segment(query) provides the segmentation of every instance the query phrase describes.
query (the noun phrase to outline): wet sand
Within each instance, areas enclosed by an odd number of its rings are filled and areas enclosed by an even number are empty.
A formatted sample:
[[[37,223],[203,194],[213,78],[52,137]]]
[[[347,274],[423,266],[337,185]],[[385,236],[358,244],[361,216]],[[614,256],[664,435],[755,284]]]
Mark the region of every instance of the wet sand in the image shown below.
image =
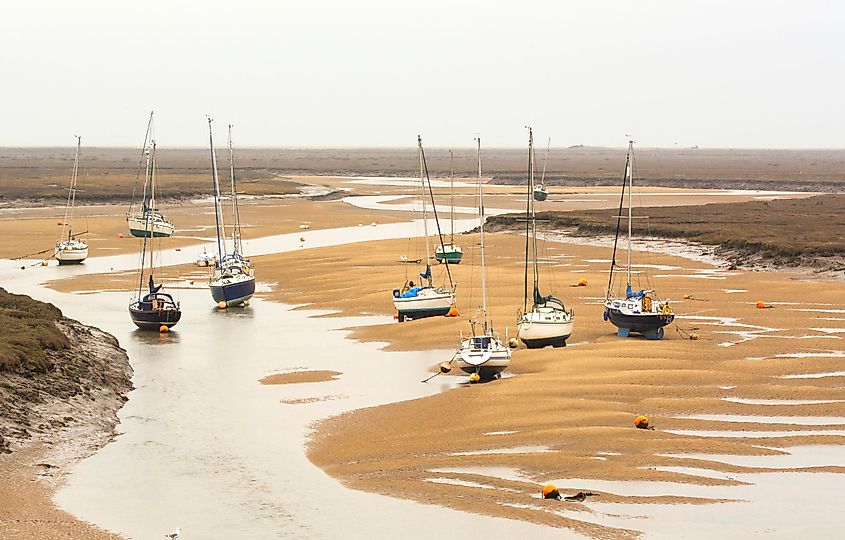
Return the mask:
[[[705,263],[668,255],[639,256],[634,263],[649,263],[652,279],[661,296],[672,298],[679,317],[662,342],[616,338],[613,327],[600,319],[610,253],[607,247],[547,242],[542,256],[553,263],[541,276],[542,293],[553,292],[576,310],[576,329],[566,349],[516,350],[509,370],[517,376],[485,384],[464,387],[422,399],[355,411],[322,422],[308,451],[310,460],[350,487],[493,516],[501,516],[572,529],[595,537],[628,537],[650,526],[634,519],[626,525],[603,518],[595,502],[612,504],[618,513],[642,511],[644,502],[694,506],[735,498],[728,489],[711,496],[655,495],[606,481],[639,481],[737,487],[736,475],[758,472],[764,460],[803,445],[843,445],[845,408],[841,375],[808,379],[805,375],[841,372],[845,323],[845,283],[811,280],[809,275],[783,272],[724,271]],[[261,296],[288,303],[335,311],[332,316],[393,313],[391,290],[416,277],[417,267],[399,262],[403,255],[413,259],[418,246],[405,238],[255,257],[260,281],[280,284]],[[461,316],[354,328],[353,339],[384,343],[389,350],[450,349],[466,331],[480,299],[477,235],[459,235],[465,262],[452,268]],[[515,335],[517,310],[522,306],[524,238],[496,233],[487,237],[490,308],[497,331]],[[581,504],[535,499],[543,482],[573,479],[572,488],[599,494]],[[763,423],[742,416],[830,417],[833,425],[820,427],[796,422]],[[103,284],[97,275],[65,280],[69,287],[88,291]],[[717,455],[759,456],[760,461],[736,466]],[[633,418],[647,414],[656,430],[634,430]],[[809,471],[841,472],[841,468],[821,461]],[[708,468],[710,477],[682,472],[672,467]],[[752,403],[747,400],[803,400],[797,405]],[[739,421],[693,415],[739,416]],[[775,306],[771,309],[756,309],[758,299]],[[775,531],[781,517],[769,509]],[[431,366],[448,359],[432,353]],[[587,287],[569,287],[584,278]],[[439,282],[445,268],[434,267]],[[692,332],[701,339],[685,339]]]
[[[311,383],[325,382],[334,380],[342,374],[340,372],[327,370],[310,370],[306,371],[298,371],[276,374],[265,377],[260,380],[261,384],[269,385],[288,384]]]
[[[43,461],[44,453],[36,448],[10,455],[0,455],[0,539],[35,539],[54,540],[74,538],[97,540],[114,540],[120,537],[79,520],[70,514],[57,508],[52,501],[52,495],[56,485],[51,469],[35,464]],[[38,477],[43,481],[33,481]]]

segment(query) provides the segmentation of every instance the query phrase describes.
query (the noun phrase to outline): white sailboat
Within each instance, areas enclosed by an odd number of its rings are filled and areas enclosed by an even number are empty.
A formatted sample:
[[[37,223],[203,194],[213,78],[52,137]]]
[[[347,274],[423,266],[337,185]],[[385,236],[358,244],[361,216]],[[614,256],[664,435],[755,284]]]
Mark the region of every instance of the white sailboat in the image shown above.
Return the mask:
[[[435,257],[438,262],[442,263],[447,261],[451,264],[458,264],[462,261],[463,253],[462,248],[455,243],[454,234],[454,167],[453,162],[454,158],[453,153],[450,149],[450,213],[450,241],[438,245],[435,249]]]
[[[127,224],[131,235],[135,237],[170,237],[174,231],[173,223],[166,219],[157,207],[154,193],[145,177],[141,207],[137,213],[133,213],[135,187],[133,190],[133,195],[129,210],[126,215]],[[142,158],[150,152],[146,145],[153,137],[153,113],[151,111],[142,151]],[[136,188],[141,166],[139,162],[138,174],[136,178]]]
[[[545,185],[545,179],[546,167],[548,160],[550,145],[550,137],[547,146],[546,155],[544,161],[543,171],[541,177],[539,184],[535,185],[533,192],[533,196],[534,200],[542,202],[548,198],[548,191]]]
[[[539,289],[539,269],[537,244],[536,217],[534,201],[536,197],[532,197],[535,163],[532,130],[529,126],[528,193],[527,197],[526,220],[525,269],[524,303],[519,317],[518,330],[518,338],[529,348],[539,348],[548,346],[561,347],[565,345],[572,332],[574,321],[574,310],[567,311],[563,302],[552,295],[543,296]],[[529,265],[533,267],[533,292],[531,296],[533,304],[528,310],[529,293],[528,276]]]
[[[233,251],[229,253],[226,246],[225,229],[220,201],[220,194],[216,155],[213,143],[212,126],[212,119],[208,117],[210,147],[211,151],[213,194],[215,206],[215,218],[218,252],[209,286],[213,299],[218,305],[233,306],[247,304],[255,291],[255,282],[254,271],[250,261],[243,256],[235,176],[232,136],[232,125],[229,125],[228,142],[230,165],[232,209],[233,224],[232,229]]]
[[[413,280],[407,279],[402,287],[393,289],[393,304],[398,313],[399,322],[421,318],[448,314],[454,305],[455,301],[455,288],[449,267],[449,261],[444,261],[450,287],[434,285],[429,258],[431,252],[427,218],[426,187],[430,193],[441,247],[444,243],[437,216],[421,139],[418,135],[418,150],[420,166],[420,179],[422,191],[421,200],[425,247],[424,272],[419,273],[420,282],[417,286]]]
[[[54,249],[54,255],[60,265],[79,264],[88,257],[88,243],[75,237],[88,231],[74,234],[72,228],[73,224],[79,165],[79,160],[81,144],[81,136],[76,136],[77,143],[72,174],[64,217],[62,221],[59,236]]]
[[[617,335],[627,337],[632,333],[638,333],[647,338],[656,340],[664,337],[664,327],[674,321],[674,314],[668,300],[659,300],[653,288],[645,288],[638,291],[633,291],[632,276],[632,189],[634,162],[633,141],[629,140],[619,211],[617,218],[617,226],[611,263],[609,280],[605,303],[604,320],[609,321],[618,328]],[[619,266],[616,262],[617,247],[621,225],[626,186],[628,191],[627,223],[628,221],[627,242],[626,286],[624,296],[614,292],[615,269]]]
[[[511,350],[499,337],[488,320],[486,288],[486,278],[484,244],[484,214],[481,160],[481,141],[479,136],[477,140],[478,180],[478,198],[480,237],[481,281],[482,292],[481,321],[470,319],[472,335],[466,339],[461,333],[458,347],[451,361],[466,373],[470,374],[471,380],[490,380],[500,377],[501,372],[509,366],[511,355]]]

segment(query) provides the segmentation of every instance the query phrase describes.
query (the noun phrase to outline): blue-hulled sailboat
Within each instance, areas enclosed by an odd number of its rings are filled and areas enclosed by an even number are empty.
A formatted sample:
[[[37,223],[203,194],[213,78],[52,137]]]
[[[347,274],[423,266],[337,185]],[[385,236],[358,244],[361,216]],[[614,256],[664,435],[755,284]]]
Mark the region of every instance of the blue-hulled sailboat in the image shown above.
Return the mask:
[[[209,287],[214,301],[221,307],[227,307],[247,304],[255,291],[255,283],[254,270],[250,261],[243,256],[235,173],[232,137],[232,125],[229,125],[228,147],[229,151],[232,207],[232,232],[233,250],[230,254],[227,250],[222,208],[220,202],[220,194],[216,155],[213,142],[212,119],[208,118],[212,168],[213,193],[215,208],[215,219],[218,254],[213,273],[209,281]]]

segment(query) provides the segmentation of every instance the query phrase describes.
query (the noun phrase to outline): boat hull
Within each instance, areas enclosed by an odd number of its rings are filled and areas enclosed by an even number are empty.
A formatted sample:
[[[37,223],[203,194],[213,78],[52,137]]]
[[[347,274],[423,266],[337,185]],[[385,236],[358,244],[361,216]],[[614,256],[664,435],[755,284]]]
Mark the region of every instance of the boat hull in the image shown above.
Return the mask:
[[[487,336],[476,336],[463,341],[453,357],[452,361],[454,365],[466,373],[470,374],[477,373],[482,380],[489,380],[497,378],[509,366],[511,354],[509,349],[497,339]],[[479,345],[480,340],[484,340],[485,345]]]
[[[541,348],[549,346],[562,347],[566,345],[566,340],[571,336],[574,322],[572,319],[559,321],[531,320],[524,316],[518,327],[518,338],[524,343],[527,348]]]
[[[135,217],[127,219],[130,233],[133,237],[170,237],[173,233],[174,229],[172,223],[165,221],[154,221],[148,228],[147,220],[142,217]]]
[[[87,244],[75,244],[61,243],[55,247],[55,257],[60,265],[65,265],[78,264],[84,261],[88,256],[88,249]]]
[[[143,330],[158,330],[163,326],[170,328],[176,325],[181,318],[181,309],[169,307],[162,309],[141,309],[137,306],[140,304],[136,302],[129,306],[129,312],[133,323],[139,328]]]
[[[656,313],[627,314],[616,308],[608,307],[605,311],[604,316],[605,320],[609,320],[613,325],[620,329],[618,333],[621,336],[626,336],[631,332],[640,334],[650,339],[661,339],[664,334],[663,328],[674,320],[674,314],[670,313],[666,314]]]
[[[234,306],[242,304],[246,302],[254,295],[255,289],[255,278],[251,276],[246,278],[234,280],[229,278],[223,278],[212,281],[209,285],[212,297],[216,303],[225,302],[227,306]]]
[[[425,294],[426,290],[418,296],[408,298],[394,297],[393,302],[394,306],[398,313],[399,322],[405,322],[403,321],[436,316],[442,316],[448,314],[455,303],[454,294],[450,292],[436,292],[429,289],[430,293]]]
[[[534,189],[533,196],[536,201],[545,201],[548,197],[548,192],[545,191],[535,190]]]
[[[462,261],[463,252],[461,248],[452,244],[445,244],[442,249],[439,245],[435,250],[435,259],[440,263],[448,262],[450,264],[458,264]]]

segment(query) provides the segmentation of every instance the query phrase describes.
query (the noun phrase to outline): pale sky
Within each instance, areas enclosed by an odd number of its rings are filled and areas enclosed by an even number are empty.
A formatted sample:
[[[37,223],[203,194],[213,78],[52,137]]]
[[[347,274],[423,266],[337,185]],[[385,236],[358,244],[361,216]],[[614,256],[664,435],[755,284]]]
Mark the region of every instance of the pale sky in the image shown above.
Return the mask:
[[[480,132],[485,146],[520,147],[526,144],[525,124],[533,125],[538,142],[551,136],[553,145],[625,146],[625,134],[633,134],[641,147],[660,147],[845,148],[845,3],[834,1],[648,1],[518,1],[364,0],[234,1],[6,0],[0,11],[0,94],[3,114],[0,146],[71,146],[77,133],[88,146],[141,146],[149,110],[155,110],[158,145],[203,147],[207,142],[206,113],[215,118],[218,141],[225,141],[225,125],[233,122],[238,146],[413,146],[419,132],[428,147],[468,147]]]

